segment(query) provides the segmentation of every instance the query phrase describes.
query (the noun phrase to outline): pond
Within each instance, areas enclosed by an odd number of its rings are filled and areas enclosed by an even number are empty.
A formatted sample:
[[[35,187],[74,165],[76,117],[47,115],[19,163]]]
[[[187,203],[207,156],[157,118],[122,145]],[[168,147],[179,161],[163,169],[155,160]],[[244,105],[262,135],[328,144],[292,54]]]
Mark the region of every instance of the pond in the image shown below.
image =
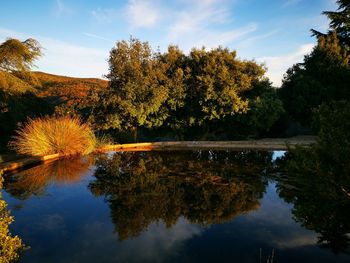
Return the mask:
[[[7,177],[4,186],[4,198],[8,203],[16,222],[11,225],[11,232],[20,236],[28,248],[22,253],[20,262],[223,262],[350,262],[349,247],[349,201],[330,196],[325,200],[318,196],[316,184],[326,184],[321,180],[303,185],[302,181],[291,178],[277,169],[276,158],[283,156],[285,152],[251,151],[163,151],[159,152],[117,152],[75,159],[61,160],[35,167]]]

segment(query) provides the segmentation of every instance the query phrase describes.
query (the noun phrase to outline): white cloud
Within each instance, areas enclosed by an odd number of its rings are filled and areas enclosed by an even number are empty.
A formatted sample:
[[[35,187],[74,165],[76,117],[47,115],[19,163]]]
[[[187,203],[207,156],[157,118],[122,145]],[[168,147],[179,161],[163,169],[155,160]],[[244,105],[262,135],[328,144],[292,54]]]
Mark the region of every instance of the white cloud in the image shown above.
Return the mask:
[[[292,65],[303,61],[304,56],[312,51],[314,44],[309,43],[300,46],[297,50],[291,53],[279,56],[263,57],[257,59],[257,61],[265,63],[268,69],[267,75],[276,87],[281,85],[283,76],[287,69],[292,66]]]
[[[88,37],[94,38],[97,39],[106,41],[110,42],[114,42],[113,40],[105,37],[90,33],[86,32],[83,32],[82,34]]]
[[[158,9],[154,6],[152,5],[150,1],[142,0],[131,0],[128,2],[127,9],[127,20],[130,25],[135,28],[149,28],[155,25],[157,22],[159,18]]]
[[[181,12],[176,13],[173,17],[174,22],[170,24],[167,38],[167,42],[180,45],[185,51],[189,51],[193,47],[200,47],[204,46],[208,48],[212,48],[221,45],[228,45],[257,30],[258,26],[257,24],[252,22],[245,25],[231,29],[222,30],[221,28],[230,26],[232,28],[232,19],[230,15],[230,10],[224,1],[218,0],[206,0],[205,2],[194,0],[187,5]]]
[[[91,13],[92,16],[100,23],[110,23],[114,21],[118,16],[118,12],[116,9],[108,8],[97,8],[96,10],[92,10]]]
[[[107,73],[107,64],[106,60],[108,57],[108,50],[103,50],[85,47],[45,37],[39,37],[37,38],[44,48],[44,56],[37,63],[39,70],[42,69],[49,72],[54,72],[55,74],[59,74],[76,77],[96,77],[100,78]]]
[[[175,224],[169,228],[162,220],[152,223],[141,233],[137,236],[118,243],[118,235],[113,231],[113,227],[111,223],[93,222],[80,226],[77,230],[77,236],[83,241],[79,250],[71,255],[71,262],[90,262],[90,259],[99,257],[100,261],[104,262],[113,257],[119,262],[163,262],[172,255],[181,253],[185,242],[196,236],[200,236],[204,229],[200,226],[191,223],[181,216]],[[72,248],[76,244],[68,244],[66,247]],[[101,251],[106,251],[107,253],[97,254]]]
[[[246,48],[255,44],[257,44],[257,42],[270,37],[278,33],[280,31],[276,30],[275,30],[262,34],[253,36],[243,40],[235,47],[239,48],[243,48],[242,47]]]
[[[43,47],[44,56],[37,61],[37,70],[41,70],[50,73],[76,77],[96,77],[100,78],[107,73],[108,67],[106,60],[108,57],[108,50],[104,50],[86,47],[42,36],[34,36],[6,29],[0,28],[0,42],[4,41],[7,37],[18,38],[22,40],[32,37],[38,40]]]
[[[70,15],[74,12],[71,9],[66,6],[62,0],[56,0],[55,5],[55,13],[56,17],[60,17],[64,15]]]
[[[148,226],[147,230],[137,237],[131,240],[127,240],[120,244],[120,251],[118,254],[119,260],[123,261],[158,262],[162,262],[171,254],[179,253],[182,243],[202,233],[203,228],[197,225],[190,223],[187,219],[180,217],[176,223],[171,228],[167,228],[165,224],[161,221],[157,223],[153,223]]]

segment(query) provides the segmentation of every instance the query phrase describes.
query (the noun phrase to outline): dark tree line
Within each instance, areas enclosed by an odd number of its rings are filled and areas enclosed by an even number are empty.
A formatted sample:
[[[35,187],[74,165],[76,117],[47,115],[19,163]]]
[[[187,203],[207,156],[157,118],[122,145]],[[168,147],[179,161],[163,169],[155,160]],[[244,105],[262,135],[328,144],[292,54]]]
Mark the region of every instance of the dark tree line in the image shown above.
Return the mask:
[[[327,33],[322,33],[312,29],[313,34],[317,37],[318,41],[311,54],[305,56],[304,61],[295,65],[288,70],[279,93],[289,118],[310,127],[318,107],[323,104],[326,105],[333,101],[350,100],[350,44],[350,4],[349,0],[337,0],[339,7],[337,12],[329,11],[323,12],[330,20],[330,27]]]

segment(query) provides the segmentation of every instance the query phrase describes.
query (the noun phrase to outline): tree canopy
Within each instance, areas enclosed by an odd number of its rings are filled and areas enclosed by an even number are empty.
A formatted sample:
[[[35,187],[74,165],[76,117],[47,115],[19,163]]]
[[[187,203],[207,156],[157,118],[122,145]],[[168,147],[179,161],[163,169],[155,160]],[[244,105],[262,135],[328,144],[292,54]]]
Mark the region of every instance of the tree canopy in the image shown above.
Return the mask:
[[[329,35],[318,39],[318,43],[310,54],[305,56],[304,62],[296,64],[288,70],[284,79],[283,84],[280,90],[280,94],[286,110],[294,120],[300,121],[302,123],[310,125],[311,118],[313,110],[320,104],[330,102],[331,100],[350,99],[350,91],[348,86],[348,82],[350,78],[350,53],[348,48],[341,44],[336,33],[334,32]]]
[[[17,39],[10,38],[3,42],[0,46],[0,70],[7,71],[7,72],[26,71],[30,70],[33,65],[35,65],[32,63],[42,55],[40,43],[34,39],[30,38],[24,41],[17,40]]]
[[[324,37],[330,33],[335,32],[336,32],[339,39],[342,43],[348,45],[346,46],[350,47],[350,1],[348,0],[337,0],[337,2],[338,6],[339,6],[337,11],[324,11],[323,14],[327,16],[329,18],[330,22],[329,26],[330,26],[328,33],[322,33],[318,31],[313,29],[311,30],[314,36],[320,37],[322,36]]]
[[[265,76],[265,67],[253,61],[244,61],[237,59],[235,51],[220,47],[210,50],[193,48],[187,56],[176,46],[169,46],[167,51],[163,53],[153,50],[148,42],[143,42],[132,37],[128,41],[121,41],[111,50],[109,60],[109,72],[107,77],[110,81],[108,88],[95,96],[91,96],[91,113],[89,118],[95,125],[96,129],[127,131],[134,131],[140,128],[147,130],[153,130],[160,129],[182,131],[192,128],[208,129],[211,124],[225,126],[224,123],[238,115],[245,115],[256,107],[264,105],[268,107],[274,105],[265,103],[267,96],[261,96],[267,89],[259,89],[263,85],[271,88],[271,84]],[[277,107],[276,114],[263,130],[268,130],[281,112],[280,107]],[[260,118],[260,114],[254,116]],[[246,95],[250,92],[250,96]]]
[[[304,61],[293,66],[287,71],[280,90],[280,94],[287,112],[292,119],[310,127],[313,112],[319,105],[329,103],[334,100],[350,100],[350,90],[348,84],[350,77],[350,4],[349,0],[337,0],[339,6],[338,11],[328,11],[322,12],[331,20],[329,29],[327,33],[321,33],[312,29],[313,34],[317,36],[318,41],[311,54],[305,56]]]

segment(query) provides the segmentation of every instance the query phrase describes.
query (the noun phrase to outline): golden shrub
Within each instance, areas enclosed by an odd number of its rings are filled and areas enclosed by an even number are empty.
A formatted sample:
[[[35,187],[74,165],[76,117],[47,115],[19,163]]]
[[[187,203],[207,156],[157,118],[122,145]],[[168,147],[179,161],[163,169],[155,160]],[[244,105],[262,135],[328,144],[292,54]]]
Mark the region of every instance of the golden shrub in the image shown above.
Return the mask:
[[[58,153],[64,155],[73,155],[80,154],[84,155],[93,151],[96,144],[96,139],[92,130],[89,125],[81,123],[81,121],[77,118],[65,116],[63,117],[45,117],[27,121],[29,122],[25,126],[17,131],[18,135],[14,137],[14,140],[10,142],[10,147],[14,149],[19,153],[29,155],[38,156]]]

